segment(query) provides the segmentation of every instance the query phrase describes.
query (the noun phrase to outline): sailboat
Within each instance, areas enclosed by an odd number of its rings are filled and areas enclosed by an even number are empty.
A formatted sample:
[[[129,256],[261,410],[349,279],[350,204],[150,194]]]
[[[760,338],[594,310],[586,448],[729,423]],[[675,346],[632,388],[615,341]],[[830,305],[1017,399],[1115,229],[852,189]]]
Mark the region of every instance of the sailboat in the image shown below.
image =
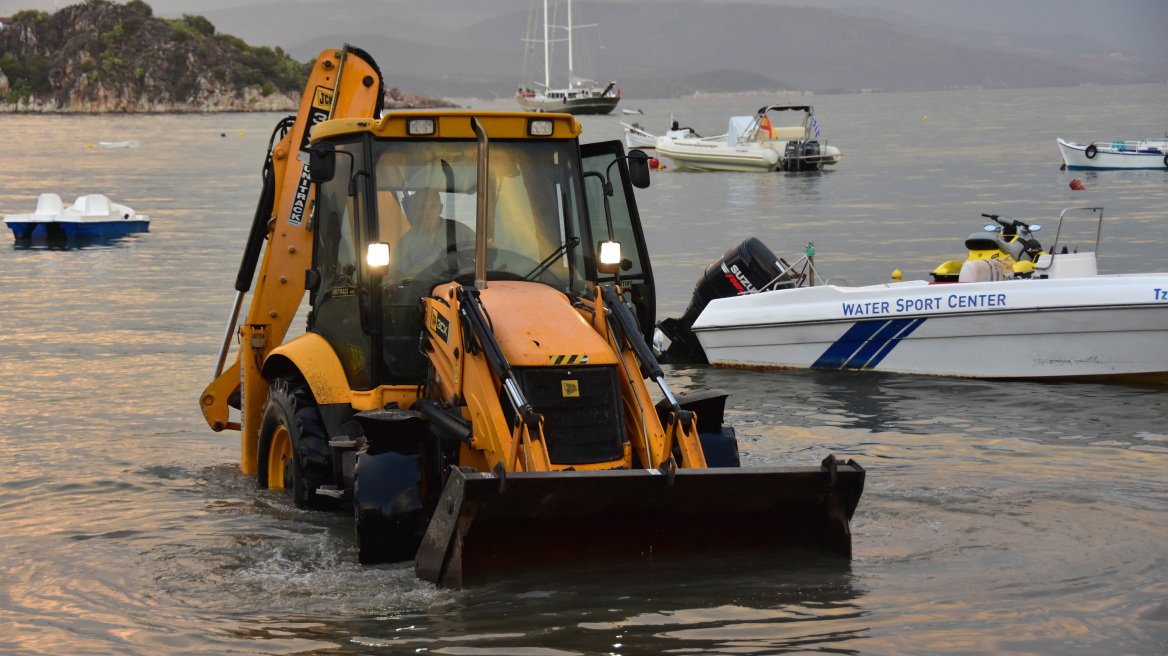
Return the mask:
[[[548,25],[548,0],[543,0],[543,13],[544,81],[541,90],[535,90],[528,86],[521,86],[516,97],[518,103],[523,110],[531,112],[558,112],[572,114],[609,114],[614,110],[620,99],[620,92],[614,80],[603,86],[594,81],[575,77],[573,67],[572,30],[593,25],[572,26],[571,0],[568,0],[568,24],[566,28]],[[569,87],[551,89],[551,67],[549,30],[552,26],[567,30]]]

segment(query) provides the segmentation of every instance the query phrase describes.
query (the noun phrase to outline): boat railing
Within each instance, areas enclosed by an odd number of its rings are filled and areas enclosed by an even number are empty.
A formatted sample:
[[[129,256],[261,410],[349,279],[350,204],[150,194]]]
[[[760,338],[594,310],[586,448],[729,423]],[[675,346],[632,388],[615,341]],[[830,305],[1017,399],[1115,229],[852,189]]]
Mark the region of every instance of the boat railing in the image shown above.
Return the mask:
[[[1168,151],[1168,142],[1163,139],[1145,139],[1141,140],[1111,141],[1097,141],[1090,144],[1098,149],[1105,148],[1117,152],[1148,153],[1162,153]]]
[[[1040,267],[1036,265],[1034,269],[1045,270],[1050,269],[1053,265],[1058,253],[1057,249],[1059,244],[1059,240],[1062,233],[1063,222],[1064,218],[1068,212],[1077,211],[1085,211],[1097,214],[1097,225],[1094,252],[1098,253],[1101,236],[1101,232],[1103,216],[1103,208],[1099,206],[1093,207],[1071,207],[1065,208],[1060,212],[1058,225],[1054,241],[1051,246],[1049,251],[1050,259],[1046,266]]]
[[[787,159],[802,160],[809,160],[813,161],[817,160],[830,158],[827,152],[828,140],[817,138],[804,142],[799,142],[802,144],[814,141],[819,147],[818,152],[814,153],[808,153],[803,150],[797,150]]]
[[[788,287],[797,288],[805,285],[811,287],[817,284],[821,286],[827,284],[814,265],[814,244],[809,242],[802,257],[792,264],[788,263],[780,257],[778,263],[781,269],[778,275],[760,288],[757,293]]]
[[[656,137],[637,125],[631,125],[623,122],[619,123],[627,130],[635,134],[646,137],[655,139]]]

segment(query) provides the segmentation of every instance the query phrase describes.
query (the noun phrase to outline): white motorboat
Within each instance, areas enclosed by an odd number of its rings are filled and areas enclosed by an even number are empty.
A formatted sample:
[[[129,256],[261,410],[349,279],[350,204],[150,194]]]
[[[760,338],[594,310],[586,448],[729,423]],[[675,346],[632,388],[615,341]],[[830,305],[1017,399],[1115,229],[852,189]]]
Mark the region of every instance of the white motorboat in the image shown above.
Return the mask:
[[[581,25],[573,26],[571,0],[567,4],[567,27],[549,24],[548,15],[548,1],[543,1],[543,39],[526,38],[527,43],[543,43],[544,77],[542,88],[533,88],[530,84],[519,88],[516,99],[522,110],[532,112],[553,112],[577,115],[588,114],[610,114],[620,101],[620,91],[613,80],[603,86],[595,81],[576,77],[574,71],[573,42],[573,30],[596,25]],[[548,34],[551,28],[565,29],[567,33],[569,86],[553,90],[551,86],[551,55],[550,44],[555,40]]]
[[[730,119],[727,133],[720,137],[672,137],[668,135],[658,138],[656,144],[658,154],[672,160],[678,169],[701,171],[746,171],[750,172],[822,170],[826,166],[838,163],[842,157],[840,150],[819,138],[819,128],[810,105],[771,105],[762,108],[753,116],[737,116]],[[799,117],[795,122],[789,119],[793,116]]]
[[[18,214],[4,216],[4,223],[13,230],[14,237],[19,240],[39,237],[62,238],[121,235],[127,233],[148,231],[149,217],[138,213],[126,206],[111,202],[108,197],[100,194],[92,194],[79,197],[71,207],[65,209],[58,194],[46,193],[40,195],[35,212],[31,214]]]
[[[644,150],[647,149],[655,149],[655,146],[657,137],[649,133],[642,128],[639,123],[628,124],[622,122],[621,124],[624,129],[625,141],[626,146],[630,149],[636,148]]]
[[[124,141],[109,142],[103,141],[99,142],[99,147],[108,149],[127,148],[134,149],[139,147],[139,142],[134,140],[126,140]]]
[[[630,149],[636,148],[643,150],[655,149],[658,137],[647,132],[639,123],[627,124],[622,122],[621,124],[624,128],[626,146]],[[676,119],[671,114],[671,124],[665,135],[672,138],[701,138],[699,134],[690,127],[681,127]]]
[[[1164,139],[1148,139],[1132,141],[1095,142],[1088,144],[1074,143],[1058,138],[1057,142],[1066,168],[1070,170],[1089,169],[1168,169],[1168,134]]]
[[[1029,278],[1012,277],[1012,270],[998,258],[968,260],[957,283],[940,283],[921,280],[859,287],[822,286],[798,287],[791,285],[791,268],[780,260],[753,283],[755,290],[710,300],[692,323],[692,333],[711,365],[730,368],[860,370],[985,378],[1073,378],[1168,382],[1168,273],[1097,275],[1095,252],[1057,252],[1058,234],[1051,252],[1038,255]],[[731,250],[720,264],[729,271],[748,274],[752,269],[735,262]],[[785,288],[767,287],[762,281],[776,271],[786,274]],[[1101,225],[1103,208],[1067,208],[1097,211]],[[713,295],[698,289],[694,301]]]

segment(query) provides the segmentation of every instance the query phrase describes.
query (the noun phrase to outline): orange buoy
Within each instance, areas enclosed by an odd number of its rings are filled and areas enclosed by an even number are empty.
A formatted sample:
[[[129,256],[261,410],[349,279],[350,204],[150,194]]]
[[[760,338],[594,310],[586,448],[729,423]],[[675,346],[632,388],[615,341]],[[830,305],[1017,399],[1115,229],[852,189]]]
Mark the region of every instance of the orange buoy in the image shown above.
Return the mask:
[[[1079,179],[1075,179],[1070,182],[1070,189],[1080,191],[1085,190],[1084,186]]]

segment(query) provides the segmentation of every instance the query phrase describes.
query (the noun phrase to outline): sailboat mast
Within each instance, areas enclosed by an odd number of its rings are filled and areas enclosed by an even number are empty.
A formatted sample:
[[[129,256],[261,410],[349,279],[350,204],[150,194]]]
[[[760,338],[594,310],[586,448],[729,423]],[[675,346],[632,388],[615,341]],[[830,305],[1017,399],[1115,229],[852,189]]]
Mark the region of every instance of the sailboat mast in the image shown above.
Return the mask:
[[[568,10],[568,70],[569,74],[568,79],[568,85],[571,86],[573,82],[573,44],[572,37],[573,33],[572,16],[572,5],[571,0],[568,0],[567,4]]]
[[[544,84],[545,94],[550,88],[550,61],[549,44],[548,21],[548,0],[544,0],[543,4],[544,14],[544,32],[543,41],[544,45],[545,75],[545,86]]]

